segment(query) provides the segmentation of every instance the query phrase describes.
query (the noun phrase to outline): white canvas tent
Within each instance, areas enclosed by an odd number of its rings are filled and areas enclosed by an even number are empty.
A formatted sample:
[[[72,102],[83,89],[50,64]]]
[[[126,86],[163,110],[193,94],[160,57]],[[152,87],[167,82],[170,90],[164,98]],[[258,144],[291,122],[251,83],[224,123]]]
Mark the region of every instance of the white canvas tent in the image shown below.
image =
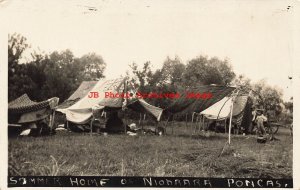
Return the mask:
[[[208,108],[202,111],[200,114],[205,116],[206,118],[214,120],[223,120],[229,117],[230,113],[232,98],[233,97],[225,97],[219,101]]]
[[[223,120],[227,118],[229,118],[230,114],[231,105],[232,101],[233,101],[233,109],[232,113],[233,117],[241,114],[243,111],[247,103],[248,97],[247,95],[240,95],[242,96],[237,96],[233,99],[233,97],[232,96],[228,97],[225,97],[216,103],[199,113],[209,119],[214,120]]]
[[[124,93],[125,91],[129,93],[129,90],[125,89],[126,88],[125,84],[126,80],[125,78],[121,78],[117,79],[107,80],[102,80],[98,81],[95,85],[90,91],[95,93],[100,96],[96,98],[91,98],[89,93],[73,105],[67,108],[61,109],[56,110],[65,114],[66,114],[67,121],[70,121],[77,124],[83,124],[88,122],[92,118],[94,110],[99,111],[107,109],[121,109],[124,107],[128,107],[134,110],[141,112],[141,111],[149,113],[155,117],[159,121],[163,111],[163,109],[153,106],[141,99],[135,98],[134,94],[129,98],[121,98],[105,97],[105,93],[120,94]]]

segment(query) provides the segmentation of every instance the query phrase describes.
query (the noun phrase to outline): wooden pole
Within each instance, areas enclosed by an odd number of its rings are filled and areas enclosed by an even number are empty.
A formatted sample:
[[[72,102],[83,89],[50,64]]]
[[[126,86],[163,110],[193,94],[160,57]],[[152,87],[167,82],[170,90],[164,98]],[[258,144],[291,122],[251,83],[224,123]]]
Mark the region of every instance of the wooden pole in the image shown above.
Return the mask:
[[[172,117],[171,127],[172,125],[172,136],[174,133],[174,114]]]
[[[204,116],[200,115],[198,127],[196,130],[197,132],[197,130],[200,131],[202,124],[202,117]]]
[[[54,123],[55,115],[55,111],[53,110],[51,121],[50,130],[51,128],[51,134],[52,132]]]
[[[196,133],[197,129],[200,130],[201,124],[201,119],[202,115],[198,115],[198,125],[196,125],[195,130]]]
[[[144,121],[142,120],[142,116],[140,112],[140,117],[142,129],[142,133],[144,136]]]
[[[140,113],[139,126],[141,123],[142,117],[142,113]]]
[[[93,131],[92,126],[94,118],[93,116],[90,123],[90,134],[91,136]]]
[[[158,136],[159,134],[158,127],[159,123],[160,122],[156,121],[156,129]]]
[[[167,134],[167,129],[166,128],[170,118],[170,115],[169,115],[167,120],[164,126],[165,132],[166,136]]]
[[[227,118],[225,118],[224,122],[225,120],[225,135],[226,133],[226,126],[227,128],[226,124]]]
[[[232,99],[230,111],[230,116],[229,131],[229,135],[228,144],[232,143],[231,142],[231,133],[232,119],[233,105],[233,97]]]
[[[201,127],[204,131],[205,129],[205,118],[203,114],[202,119],[202,127]],[[200,127],[199,130],[200,132]]]
[[[127,106],[126,104],[124,107],[123,109],[124,113],[124,118],[125,122],[124,127],[124,132],[126,136],[127,133],[127,124],[126,111],[126,107],[125,106]],[[125,80],[124,83],[124,93],[127,93],[127,80]],[[123,98],[123,101],[127,101],[127,100]]]
[[[194,134],[196,130],[198,125],[199,120],[199,116],[197,114],[196,119],[195,125],[193,125],[193,129],[192,127],[193,130],[193,132]]]
[[[67,128],[68,132],[70,129],[69,128],[69,124],[67,119]]]
[[[125,112],[124,115],[125,116],[124,119],[125,123],[124,124],[124,133],[127,134],[127,118]]]
[[[188,114],[186,114],[185,121],[185,131],[187,131],[188,124],[187,121]]]

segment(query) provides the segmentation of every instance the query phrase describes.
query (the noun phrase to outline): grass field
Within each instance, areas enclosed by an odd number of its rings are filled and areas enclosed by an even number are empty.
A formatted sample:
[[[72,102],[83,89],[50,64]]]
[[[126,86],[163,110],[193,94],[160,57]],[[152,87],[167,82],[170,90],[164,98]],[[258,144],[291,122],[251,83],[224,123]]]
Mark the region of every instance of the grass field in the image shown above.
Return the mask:
[[[181,125],[175,125],[173,132],[169,127],[167,136],[141,135],[136,136],[118,135],[111,135],[105,136],[73,133],[71,132],[60,132],[53,136],[43,137],[26,137],[15,139],[9,139],[9,166],[8,171],[10,175],[96,175],[119,176],[174,176],[178,177],[182,176],[201,177],[257,177],[288,178],[292,178],[292,138],[289,134],[288,130],[284,128],[280,128],[275,141],[269,141],[265,144],[260,144],[256,142],[255,136],[248,136],[236,135],[232,137],[231,145],[223,148],[228,138],[228,134],[223,134],[211,132],[209,135],[200,132],[191,136],[191,132]]]

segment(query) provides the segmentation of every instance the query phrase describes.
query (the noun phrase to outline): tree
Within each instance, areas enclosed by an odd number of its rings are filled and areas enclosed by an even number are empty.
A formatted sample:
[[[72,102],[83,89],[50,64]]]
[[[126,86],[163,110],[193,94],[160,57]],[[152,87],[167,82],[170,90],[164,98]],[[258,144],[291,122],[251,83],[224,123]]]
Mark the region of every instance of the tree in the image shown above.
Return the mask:
[[[168,56],[167,58],[163,64],[162,71],[162,79],[164,83],[173,85],[181,83],[182,81],[183,74],[185,70],[185,65],[183,64],[178,56],[176,56],[175,59],[170,59]]]
[[[284,104],[286,109],[289,110],[290,113],[293,113],[293,102],[291,101],[286,102]]]
[[[274,112],[275,115],[279,115],[282,111],[281,103],[283,103],[282,96],[283,95],[282,90],[276,87],[273,87],[267,84],[265,80],[261,80],[256,83],[252,85],[252,87],[253,91],[259,96],[255,96],[253,97],[254,101],[254,105],[255,103],[257,107],[261,107],[267,111],[271,111]]]
[[[83,69],[79,63],[75,61],[75,58],[73,54],[69,49],[64,51],[58,52],[56,51],[52,53],[44,59],[42,61],[39,65],[43,65],[43,70],[45,74],[46,79],[42,87],[40,92],[41,96],[45,98],[49,98],[54,96],[59,97],[62,102],[77,88],[84,78],[83,77]]]
[[[104,78],[104,77],[103,73],[106,67],[106,63],[104,61],[102,57],[94,53],[90,53],[86,55],[84,55],[75,61],[78,61],[81,66],[82,68],[83,66],[83,74],[84,80],[99,80],[100,78]]]
[[[230,82],[234,79],[235,75],[230,64],[229,64],[228,60],[221,60],[216,57],[209,59],[208,58],[203,56],[200,56],[188,62],[185,72],[183,76],[185,85],[188,86],[208,85],[210,84],[225,85],[229,85]]]
[[[244,75],[239,75],[239,76],[235,78],[232,82],[232,85],[236,86],[239,89],[240,93],[247,93],[251,92],[252,89],[251,84],[251,80]]]
[[[128,66],[130,67],[133,74],[133,76],[131,80],[135,85],[139,86],[140,90],[143,91],[145,90],[145,88],[152,76],[151,65],[150,61],[146,61],[148,62],[145,62],[142,68],[140,69],[136,63],[132,63],[132,64]]]
[[[24,52],[29,46],[25,37],[15,33],[16,34],[10,35],[9,34],[8,45],[8,100],[10,101],[14,99],[27,92],[29,92],[34,88],[36,88],[36,85],[31,79],[27,72],[28,70],[27,66],[23,64],[20,63],[20,61]]]
[[[34,52],[32,55],[33,60],[27,63],[21,63],[22,54],[29,46],[25,37],[24,37],[19,34],[14,34],[9,36],[8,43],[8,88],[9,102],[25,93],[27,93],[33,100],[43,100],[52,97],[59,97],[60,101],[64,101],[79,85],[84,80],[98,80],[104,77],[103,73],[106,67],[106,63],[103,61],[102,57],[94,53],[90,53],[77,59],[69,49],[60,52],[55,51],[48,55],[47,54]]]
[[[27,39],[23,36],[19,34],[14,33],[13,35],[9,35],[8,38],[8,66],[10,71],[14,72],[14,67],[16,67],[20,60],[24,51],[29,47],[29,44],[27,43]]]

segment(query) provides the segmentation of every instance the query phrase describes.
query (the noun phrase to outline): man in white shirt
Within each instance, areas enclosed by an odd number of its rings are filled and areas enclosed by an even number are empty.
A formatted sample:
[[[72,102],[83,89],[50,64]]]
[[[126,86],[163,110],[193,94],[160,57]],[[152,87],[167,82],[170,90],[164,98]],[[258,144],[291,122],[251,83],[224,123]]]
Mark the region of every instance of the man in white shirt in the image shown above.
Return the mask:
[[[265,115],[264,117],[263,110],[257,110],[256,109],[257,115],[255,120],[257,124],[258,134],[261,135],[265,135],[266,133],[265,128],[264,130],[264,125],[263,123],[267,121],[267,117]]]

